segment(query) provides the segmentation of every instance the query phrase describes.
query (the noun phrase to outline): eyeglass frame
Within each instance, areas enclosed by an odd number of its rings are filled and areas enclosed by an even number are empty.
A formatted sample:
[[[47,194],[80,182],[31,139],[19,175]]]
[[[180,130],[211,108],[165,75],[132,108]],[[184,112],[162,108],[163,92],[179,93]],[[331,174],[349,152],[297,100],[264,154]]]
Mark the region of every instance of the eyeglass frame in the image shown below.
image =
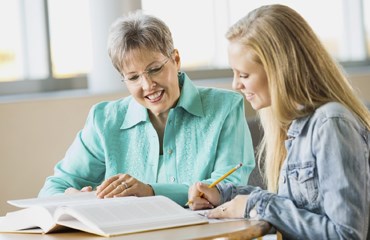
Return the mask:
[[[164,67],[171,58],[166,58],[161,64],[161,65],[145,70],[138,74],[134,74],[131,79],[134,77],[136,79],[131,80],[128,78],[123,74],[121,74],[122,76],[122,82],[125,82],[131,85],[139,85],[141,82],[145,73],[148,78],[152,79],[153,76],[162,72]]]

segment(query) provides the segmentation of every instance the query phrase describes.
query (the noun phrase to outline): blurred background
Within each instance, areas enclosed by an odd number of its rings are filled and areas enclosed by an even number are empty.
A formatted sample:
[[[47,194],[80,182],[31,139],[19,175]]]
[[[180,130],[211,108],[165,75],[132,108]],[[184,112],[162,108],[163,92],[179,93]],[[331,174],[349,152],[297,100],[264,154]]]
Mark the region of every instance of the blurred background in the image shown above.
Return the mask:
[[[310,1],[224,0],[104,0],[0,0],[0,95],[6,95],[76,89],[89,89],[94,92],[120,91],[119,76],[108,72],[113,70],[106,54],[106,46],[107,32],[110,25],[118,16],[136,9],[142,9],[147,13],[156,15],[165,21],[172,31],[175,45],[180,51],[184,70],[191,70],[191,76],[196,79],[227,77],[231,76],[229,71],[225,71],[228,67],[226,53],[226,42],[224,35],[230,25],[253,9],[264,4],[279,3],[291,6],[303,15],[311,25],[332,55],[346,67],[365,67],[369,69],[370,49],[370,0],[328,0],[324,1],[314,0]]]
[[[228,68],[225,34],[228,27],[255,8],[265,4],[278,3],[287,5],[295,9],[305,17],[332,56],[340,62],[357,92],[364,101],[370,101],[370,0],[317,0],[305,1],[287,0],[283,1],[259,0],[91,0],[0,0],[0,180],[2,191],[0,198],[0,215],[4,215],[11,207],[6,204],[6,200],[31,197],[36,197],[46,177],[52,174],[55,163],[63,158],[65,152],[77,133],[83,126],[88,111],[92,105],[100,101],[116,99],[127,96],[128,92],[120,80],[120,76],[111,65],[106,48],[106,44],[109,27],[115,19],[124,14],[140,8],[146,13],[155,15],[165,21],[172,31],[175,45],[182,58],[182,69],[199,85],[227,88],[231,88],[232,71]],[[255,113],[246,102],[247,117],[253,117]]]

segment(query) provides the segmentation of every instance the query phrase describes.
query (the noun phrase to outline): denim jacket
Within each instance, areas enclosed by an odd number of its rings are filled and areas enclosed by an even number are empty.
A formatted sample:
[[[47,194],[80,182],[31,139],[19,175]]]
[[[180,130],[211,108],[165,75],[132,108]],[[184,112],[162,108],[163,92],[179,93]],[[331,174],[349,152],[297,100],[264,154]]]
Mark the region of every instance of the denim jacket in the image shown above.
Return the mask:
[[[223,202],[228,201],[238,194],[249,194],[244,217],[249,218],[249,212],[254,208],[257,213],[256,219],[267,221],[280,231],[285,239],[369,239],[370,176],[369,165],[370,133],[351,112],[339,103],[330,102],[320,107],[310,116],[293,121],[287,133],[287,139],[285,143],[287,155],[280,173],[278,194],[270,193],[257,187],[248,186],[236,187],[231,184],[221,184],[217,186],[220,191]]]

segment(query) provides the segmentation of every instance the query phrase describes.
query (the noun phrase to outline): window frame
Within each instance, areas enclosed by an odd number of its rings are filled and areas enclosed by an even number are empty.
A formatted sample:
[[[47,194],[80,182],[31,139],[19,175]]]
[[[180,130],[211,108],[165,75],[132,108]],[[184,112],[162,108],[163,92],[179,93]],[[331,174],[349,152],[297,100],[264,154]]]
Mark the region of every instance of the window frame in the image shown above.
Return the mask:
[[[26,77],[26,79],[9,82],[0,82],[0,96],[4,96],[22,94],[28,94],[50,92],[70,90],[88,90],[88,74],[75,77],[58,79],[53,77],[51,65],[50,42],[50,34],[48,15],[48,4],[47,0],[39,0],[43,4],[44,26],[46,34],[46,38],[47,70],[48,77],[43,79],[30,79]],[[366,60],[362,61],[353,61],[339,62],[343,67],[347,73],[370,72],[370,57],[366,48],[366,40],[365,17],[362,11],[361,21],[355,19],[354,14],[352,16],[348,21],[347,31],[351,31],[350,27],[353,22],[357,22],[357,24],[361,24],[361,35],[357,34],[350,39],[352,45],[354,44],[358,45],[358,36],[363,36],[361,41],[365,42],[364,50],[366,55]],[[232,71],[227,68],[219,68],[211,69],[202,69],[192,70],[184,69],[191,78],[195,80],[213,79],[232,78]],[[363,0],[352,0],[348,11],[353,12],[353,9],[363,9]],[[27,10],[26,0],[18,0],[22,2],[23,11]],[[225,3],[218,3],[217,8],[219,9],[223,7]],[[24,35],[26,30],[22,29]]]

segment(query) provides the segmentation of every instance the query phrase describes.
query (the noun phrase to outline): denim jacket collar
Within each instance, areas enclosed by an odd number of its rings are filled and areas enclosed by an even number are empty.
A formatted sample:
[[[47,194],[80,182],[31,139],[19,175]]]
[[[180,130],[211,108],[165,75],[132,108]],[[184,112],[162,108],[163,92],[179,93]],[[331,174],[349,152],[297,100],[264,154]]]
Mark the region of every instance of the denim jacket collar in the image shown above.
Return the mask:
[[[287,135],[290,138],[296,138],[302,131],[304,127],[311,117],[311,115],[304,117],[293,120],[293,121],[288,130]]]

